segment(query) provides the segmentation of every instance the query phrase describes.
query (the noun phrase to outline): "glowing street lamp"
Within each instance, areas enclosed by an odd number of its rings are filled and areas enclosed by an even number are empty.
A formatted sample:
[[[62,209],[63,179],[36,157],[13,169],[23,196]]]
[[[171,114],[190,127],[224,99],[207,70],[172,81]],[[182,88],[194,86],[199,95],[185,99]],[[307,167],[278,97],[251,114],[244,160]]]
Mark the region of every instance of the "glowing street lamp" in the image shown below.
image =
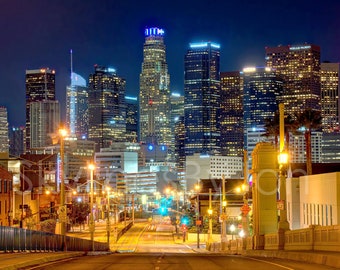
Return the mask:
[[[200,248],[200,237],[199,237],[201,222],[200,215],[199,198],[199,193],[201,189],[201,186],[198,184],[195,185],[196,195],[196,201],[197,205],[196,214],[196,222],[197,238],[197,248]]]
[[[208,238],[208,243],[210,244],[212,241],[212,216],[213,212],[212,205],[212,190],[213,189],[209,188],[209,208],[207,212],[208,212],[209,217],[209,221]]]
[[[61,204],[59,212],[60,211],[61,226],[60,230],[63,240],[63,246],[65,250],[67,250],[66,245],[65,237],[66,233],[66,223],[67,211],[65,203],[65,193],[64,172],[64,139],[68,132],[64,129],[59,129],[60,147],[60,155],[61,159],[60,168],[60,204]]]
[[[89,163],[88,168],[90,171],[90,209],[90,214],[89,229],[91,238],[92,246],[92,251],[94,251],[94,234],[95,228],[93,212],[93,208],[94,192],[94,188],[93,173],[95,168],[94,164],[90,164]]]

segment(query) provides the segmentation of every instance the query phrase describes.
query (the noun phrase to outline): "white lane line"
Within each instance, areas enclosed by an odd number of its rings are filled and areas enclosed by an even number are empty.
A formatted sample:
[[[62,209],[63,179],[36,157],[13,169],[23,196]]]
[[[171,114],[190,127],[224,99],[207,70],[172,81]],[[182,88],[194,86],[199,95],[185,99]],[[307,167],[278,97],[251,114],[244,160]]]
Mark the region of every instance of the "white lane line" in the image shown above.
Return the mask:
[[[257,261],[262,262],[273,265],[286,269],[291,270],[296,270],[293,268],[287,267],[276,263],[270,262],[264,260],[252,258],[250,257],[246,257],[246,258]]]

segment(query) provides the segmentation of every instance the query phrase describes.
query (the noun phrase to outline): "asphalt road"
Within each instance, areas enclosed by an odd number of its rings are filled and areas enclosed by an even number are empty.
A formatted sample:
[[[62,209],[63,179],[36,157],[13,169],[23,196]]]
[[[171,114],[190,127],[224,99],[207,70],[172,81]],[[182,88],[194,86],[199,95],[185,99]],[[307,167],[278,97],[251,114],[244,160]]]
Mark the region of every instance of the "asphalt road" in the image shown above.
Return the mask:
[[[34,267],[29,267],[24,269],[45,269],[52,270],[57,269],[66,270],[103,270],[115,269],[124,270],[190,270],[213,270],[217,269],[240,270],[245,270],[249,269],[254,270],[299,270],[336,269],[330,267],[293,261],[268,258],[254,258],[237,255],[215,254],[210,253],[202,249],[198,250],[187,244],[182,241],[174,241],[173,228],[167,221],[159,221],[161,222],[151,224],[147,222],[136,223],[129,231],[120,238],[118,242],[111,245],[111,249],[116,251],[114,254],[77,257],[63,260]]]
[[[39,266],[34,268],[25,268],[28,269],[69,270],[85,270],[89,269],[98,270],[109,270],[113,269],[126,270],[197,270],[201,269],[206,270],[217,270],[221,269],[236,270],[293,270],[300,270],[335,269],[333,268],[318,265],[272,259],[262,259],[237,256],[232,256],[208,254],[154,254],[130,253],[128,254],[117,254],[98,256],[88,256],[75,258]]]

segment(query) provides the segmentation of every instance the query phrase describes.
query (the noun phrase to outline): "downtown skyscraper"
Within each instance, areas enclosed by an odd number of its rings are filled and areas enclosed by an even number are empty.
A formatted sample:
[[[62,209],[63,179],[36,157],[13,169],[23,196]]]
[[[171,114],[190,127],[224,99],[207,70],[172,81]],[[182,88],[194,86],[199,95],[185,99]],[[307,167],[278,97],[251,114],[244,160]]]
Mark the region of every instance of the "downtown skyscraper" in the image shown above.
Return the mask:
[[[266,62],[267,66],[272,68],[276,71],[277,75],[281,76],[284,82],[283,102],[284,102],[286,111],[293,115],[302,111],[307,108],[320,110],[320,97],[321,93],[320,86],[320,47],[315,45],[307,44],[300,45],[292,46],[265,47],[266,57]]]
[[[71,82],[69,86],[67,86],[66,93],[66,123],[70,133],[70,135],[74,136],[79,139],[88,137],[88,90],[85,79],[76,73],[71,72]]]
[[[55,101],[55,70],[47,68],[40,68],[42,69],[30,70],[26,70],[25,85],[26,83],[26,139],[25,137],[26,143],[26,152],[31,148],[31,108],[32,103],[46,101]],[[36,130],[39,127],[35,127]]]
[[[96,151],[98,151],[102,148],[107,148],[114,142],[120,142],[125,141],[126,133],[126,113],[125,94],[126,80],[118,76],[115,69],[96,65],[95,68],[95,72],[89,76],[89,94],[88,98],[89,120],[89,140],[96,141]]]
[[[212,154],[220,152],[220,131],[219,126],[220,90],[220,45],[212,42],[204,42],[200,43],[191,43],[184,60],[184,115],[185,137],[185,155],[189,156],[195,153],[206,154]]]
[[[143,48],[143,58],[142,69],[140,75],[139,111],[139,130],[140,134],[139,139],[141,143],[147,144],[151,143],[168,147],[171,145],[172,141],[170,114],[170,76],[168,72],[168,67],[166,59],[166,47],[164,43],[164,30],[156,27],[145,29],[145,42]]]

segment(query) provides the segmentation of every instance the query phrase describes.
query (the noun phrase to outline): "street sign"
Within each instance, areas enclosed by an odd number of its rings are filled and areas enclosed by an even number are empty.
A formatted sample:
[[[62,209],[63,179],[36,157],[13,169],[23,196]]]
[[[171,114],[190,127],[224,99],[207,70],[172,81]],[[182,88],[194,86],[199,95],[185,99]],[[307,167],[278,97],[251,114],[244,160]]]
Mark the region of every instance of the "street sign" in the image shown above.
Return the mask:
[[[244,204],[241,208],[241,211],[245,217],[247,214],[248,214],[251,209],[248,204]]]

